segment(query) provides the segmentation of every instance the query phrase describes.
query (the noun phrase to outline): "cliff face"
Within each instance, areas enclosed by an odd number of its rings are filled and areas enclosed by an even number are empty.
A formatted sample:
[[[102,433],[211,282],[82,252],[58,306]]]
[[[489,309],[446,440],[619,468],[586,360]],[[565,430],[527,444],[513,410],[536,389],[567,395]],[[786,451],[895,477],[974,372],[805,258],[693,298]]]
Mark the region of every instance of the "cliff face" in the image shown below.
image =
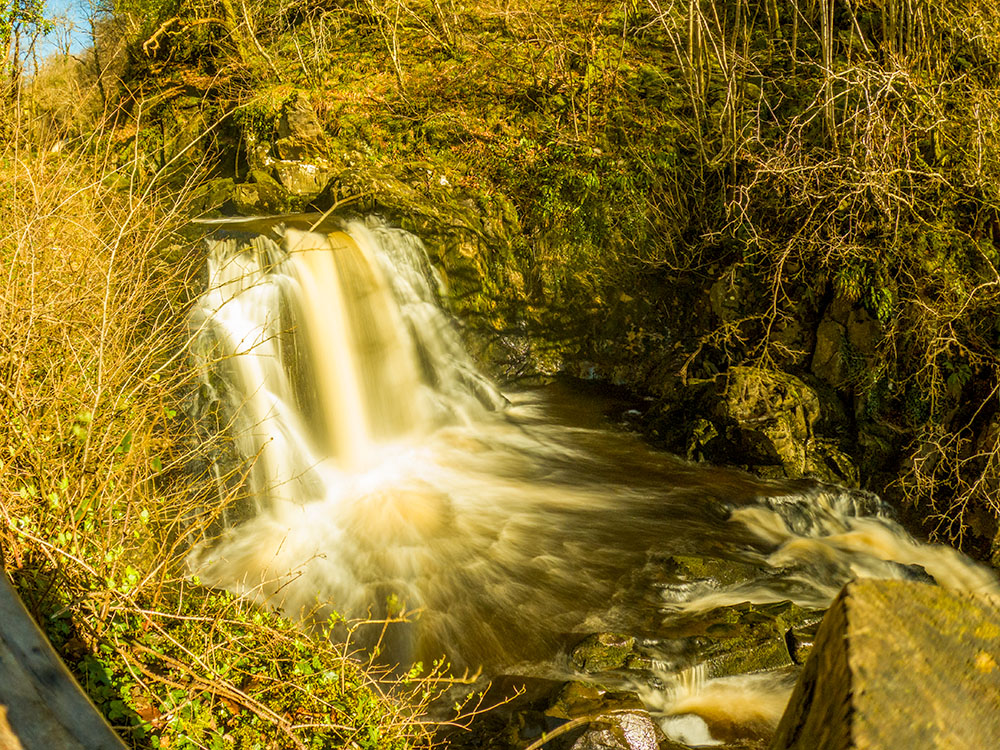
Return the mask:
[[[355,2],[122,6],[115,22],[127,59],[117,123],[122,151],[145,153],[146,174],[176,187],[201,174],[194,201],[198,211],[254,214],[314,209],[381,213],[422,235],[440,264],[470,343],[501,377],[547,376],[558,372],[617,381],[654,398],[643,423],[652,437],[688,456],[741,464],[767,474],[854,481],[909,503],[926,529],[987,556],[996,532],[1000,410],[1000,329],[995,324],[1000,291],[1000,34],[1000,10],[979,1],[917,10],[897,0],[858,3],[724,0],[685,3],[683,8],[648,2],[483,2],[467,6],[434,0],[359,0]]]

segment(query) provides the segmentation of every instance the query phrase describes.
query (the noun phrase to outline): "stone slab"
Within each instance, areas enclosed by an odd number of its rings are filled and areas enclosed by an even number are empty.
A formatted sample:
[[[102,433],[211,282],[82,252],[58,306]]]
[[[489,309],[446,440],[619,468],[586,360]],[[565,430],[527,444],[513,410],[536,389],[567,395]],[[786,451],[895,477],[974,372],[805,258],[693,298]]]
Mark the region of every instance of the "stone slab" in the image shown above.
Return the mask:
[[[1000,598],[975,592],[955,593],[927,583],[865,580],[847,584],[822,621],[813,649],[775,734],[770,750],[984,750],[1000,747]]]

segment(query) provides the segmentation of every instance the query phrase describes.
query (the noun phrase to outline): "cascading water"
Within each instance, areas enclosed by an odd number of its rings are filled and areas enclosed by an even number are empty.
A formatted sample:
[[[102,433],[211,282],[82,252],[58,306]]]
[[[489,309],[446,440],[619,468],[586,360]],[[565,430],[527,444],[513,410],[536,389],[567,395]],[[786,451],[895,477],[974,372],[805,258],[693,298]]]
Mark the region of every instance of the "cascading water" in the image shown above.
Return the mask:
[[[398,661],[447,655],[456,664],[526,675],[578,678],[565,652],[586,633],[615,630],[638,636],[652,666],[629,679],[671,732],[696,744],[714,741],[693,717],[727,713],[729,722],[773,725],[789,693],[788,675],[751,675],[709,680],[699,672],[699,655],[681,650],[663,632],[677,618],[733,603],[791,601],[806,607],[823,608],[852,576],[895,577],[930,576],[944,586],[998,591],[993,575],[948,549],[917,544],[880,512],[877,498],[829,487],[760,482],[738,472],[691,464],[651,450],[630,434],[606,430],[557,389],[501,395],[474,366],[438,302],[439,284],[418,239],[371,219],[328,235],[285,229],[277,241],[261,234],[245,242],[227,238],[210,243],[208,287],[192,317],[194,354],[204,375],[199,409],[214,419],[212,431],[230,441],[217,460],[223,527],[191,552],[191,566],[203,581],[251,596],[298,617],[320,616],[330,607],[350,618],[382,613],[395,600],[420,614],[392,634],[390,659]],[[668,563],[674,554],[728,561],[753,572],[730,584],[680,573]]]

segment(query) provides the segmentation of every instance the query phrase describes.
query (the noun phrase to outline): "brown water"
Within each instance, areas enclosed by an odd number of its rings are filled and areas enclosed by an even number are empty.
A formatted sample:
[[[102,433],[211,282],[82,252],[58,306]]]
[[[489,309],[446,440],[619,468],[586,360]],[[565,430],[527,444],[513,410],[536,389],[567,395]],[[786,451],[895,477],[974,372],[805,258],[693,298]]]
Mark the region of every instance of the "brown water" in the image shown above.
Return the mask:
[[[205,373],[202,408],[223,415],[231,443],[219,461],[220,495],[246,498],[221,530],[190,553],[191,570],[206,582],[251,596],[296,617],[322,619],[332,608],[349,618],[376,617],[404,608],[416,614],[389,630],[382,659],[402,664],[446,654],[455,666],[559,679],[580,678],[566,654],[586,634],[613,630],[636,636],[649,667],[601,678],[637,690],[668,733],[693,745],[714,744],[727,725],[767,734],[786,704],[794,672],[706,677],[702,652],[664,634],[690,614],[736,604],[789,601],[820,609],[853,577],[931,577],[945,587],[998,591],[993,575],[952,550],[917,543],[887,517],[875,496],[810,483],[762,482],[742,473],[689,462],[652,449],[614,423],[624,406],[566,385],[501,394],[474,366],[439,303],[439,285],[420,244],[414,237],[372,221],[349,225],[334,236],[288,231],[282,240],[222,241],[211,246],[209,287],[192,319],[196,355]],[[738,563],[743,573],[728,585],[678,569],[675,555]]]

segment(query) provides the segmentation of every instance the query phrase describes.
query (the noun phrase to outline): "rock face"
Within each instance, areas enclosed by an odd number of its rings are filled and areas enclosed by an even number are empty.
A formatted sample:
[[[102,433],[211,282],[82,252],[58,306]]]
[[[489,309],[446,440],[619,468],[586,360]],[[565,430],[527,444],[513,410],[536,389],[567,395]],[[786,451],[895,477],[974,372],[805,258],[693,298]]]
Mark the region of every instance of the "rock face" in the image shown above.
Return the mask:
[[[285,103],[277,128],[278,139],[274,142],[274,149],[280,159],[287,160],[298,160],[312,157],[324,153],[323,144],[325,137],[325,132],[309,99],[303,92],[297,92]]]
[[[818,632],[815,644],[772,742],[771,750],[892,750],[898,748],[949,748],[975,750],[1000,747],[1000,598],[974,593],[953,593],[932,585],[897,581],[858,581],[847,585],[828,612]]]
[[[811,366],[812,372],[821,380],[834,387],[842,387],[862,372],[870,370],[874,366],[876,350],[883,337],[881,326],[864,307],[839,297],[829,305],[816,331],[816,341]]]

